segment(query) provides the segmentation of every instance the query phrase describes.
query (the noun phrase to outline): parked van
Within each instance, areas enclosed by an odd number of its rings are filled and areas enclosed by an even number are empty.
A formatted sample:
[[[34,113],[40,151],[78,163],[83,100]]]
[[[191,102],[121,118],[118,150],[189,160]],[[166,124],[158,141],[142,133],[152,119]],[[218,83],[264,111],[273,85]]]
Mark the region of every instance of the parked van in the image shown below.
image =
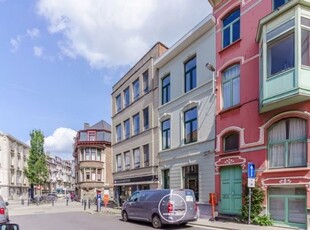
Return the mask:
[[[123,221],[134,220],[142,221],[151,222],[154,228],[161,228],[163,224],[180,224],[184,225],[191,221],[197,221],[197,206],[194,191],[187,189],[161,189],[159,190],[142,190],[134,192],[130,198],[123,204],[122,209],[122,215]]]

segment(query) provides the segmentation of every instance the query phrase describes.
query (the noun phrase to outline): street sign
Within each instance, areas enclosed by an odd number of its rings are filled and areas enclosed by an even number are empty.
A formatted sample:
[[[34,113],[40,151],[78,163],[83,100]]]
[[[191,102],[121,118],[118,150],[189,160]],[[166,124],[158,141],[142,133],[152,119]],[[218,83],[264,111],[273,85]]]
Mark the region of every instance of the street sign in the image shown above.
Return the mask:
[[[255,178],[248,178],[248,187],[250,188],[254,188],[255,186]]]
[[[248,166],[248,178],[255,178],[255,164],[254,163],[250,163],[249,161]]]

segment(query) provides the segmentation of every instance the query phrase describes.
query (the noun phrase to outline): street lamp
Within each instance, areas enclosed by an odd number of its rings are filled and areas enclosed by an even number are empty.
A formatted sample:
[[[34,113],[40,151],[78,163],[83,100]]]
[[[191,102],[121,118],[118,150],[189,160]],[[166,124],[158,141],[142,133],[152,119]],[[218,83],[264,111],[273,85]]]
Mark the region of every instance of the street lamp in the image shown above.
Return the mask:
[[[208,63],[210,62],[206,63],[205,67],[212,72],[212,91],[214,95],[215,93],[215,70],[214,66],[210,63]]]

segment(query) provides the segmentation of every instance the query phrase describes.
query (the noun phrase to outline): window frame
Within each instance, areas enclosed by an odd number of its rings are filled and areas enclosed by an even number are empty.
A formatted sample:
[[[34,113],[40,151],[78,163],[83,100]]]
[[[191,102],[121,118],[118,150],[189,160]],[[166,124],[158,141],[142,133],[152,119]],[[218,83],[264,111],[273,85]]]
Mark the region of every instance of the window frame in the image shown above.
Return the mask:
[[[129,85],[128,87],[124,89],[123,93],[124,97],[124,108],[128,107],[129,106],[131,101],[130,98],[130,90]]]
[[[301,118],[297,118],[293,117],[295,118],[288,118],[279,121],[273,124],[268,130],[268,167],[271,169],[285,168],[289,168],[306,167],[308,162],[307,155],[308,150],[307,149],[307,121]],[[289,158],[289,153],[290,155],[289,148],[289,144],[293,143],[297,143],[295,142],[304,143],[306,149],[304,155],[305,153],[305,159],[302,165],[290,165]],[[305,135],[304,137],[294,138],[289,139],[289,133],[290,131],[289,126],[290,120],[294,119],[299,119],[303,121],[304,121],[305,129]],[[281,143],[284,147],[284,165],[282,166],[272,166],[272,158],[271,147],[274,145],[281,145]],[[285,122],[285,139],[271,142],[269,139],[271,130],[278,125],[280,125],[281,122]]]
[[[238,132],[231,132],[227,134],[226,134],[223,139],[223,152],[228,153],[226,152],[230,152],[239,151],[240,146],[239,145],[240,140],[240,136]],[[238,141],[237,142],[237,146],[238,144],[237,148],[235,148],[227,149],[227,145],[226,147],[227,142],[227,138],[231,136],[234,136],[232,135],[236,135]]]
[[[230,66],[224,70],[223,69],[222,76],[222,86],[221,84],[222,90],[223,108],[224,109],[228,109],[237,105],[240,104],[241,96],[241,83],[240,85],[241,80],[240,67],[240,63]],[[239,66],[239,74],[229,78],[229,79],[224,80],[224,75],[230,70],[238,66]],[[238,102],[234,103],[234,100],[233,102],[235,92],[233,87],[234,83],[233,84],[234,80],[238,79],[239,77],[239,89],[238,87],[239,93],[238,91],[239,95]],[[225,94],[225,89],[224,85],[229,82],[229,87],[230,85],[231,89],[229,100],[229,106],[228,104],[225,108],[225,99],[224,92]]]
[[[223,17],[222,22],[222,48],[225,48],[232,44],[236,41],[240,39],[241,31],[241,14],[239,6],[238,8],[237,8],[233,10],[229,13]],[[225,20],[227,19],[237,11],[239,11],[239,16],[234,19],[226,25],[224,27]],[[239,37],[234,40],[233,36],[234,34],[234,28],[233,26],[237,23],[239,23]],[[229,43],[225,45],[225,30],[228,29],[229,31]]]
[[[141,167],[141,158],[140,149],[139,147],[134,149],[133,150],[133,158],[134,168],[136,169]],[[138,157],[136,157],[136,154],[138,154]],[[138,159],[138,161],[135,160]]]
[[[144,130],[150,129],[149,128],[149,107],[147,107],[143,109],[143,124]]]
[[[124,138],[125,140],[130,138],[130,120],[128,117],[128,119],[124,121]],[[128,134],[127,131],[127,127],[128,129]]]
[[[168,103],[170,100],[170,93],[171,91],[170,87],[171,81],[170,83],[171,77],[170,79],[170,74],[167,75],[161,79],[162,85],[162,105]],[[164,83],[166,79],[169,79],[169,82],[164,84]]]
[[[184,111],[184,144],[188,144],[193,143],[198,141],[198,109],[195,105],[195,107],[193,107]],[[194,110],[196,110],[196,117],[187,120],[186,118],[186,114]],[[191,129],[190,136],[190,140],[187,140],[187,134],[186,136],[187,130],[186,128],[187,124],[191,125],[190,126],[190,131]],[[194,123],[196,122],[197,130],[196,128],[197,135],[196,133],[196,138],[194,138]]]
[[[145,144],[147,145],[143,145],[143,151],[144,167],[148,167],[150,164],[149,165],[150,161],[150,149],[149,144]]]
[[[132,83],[133,89],[133,101],[135,101],[139,99],[140,95],[140,85],[139,78],[138,78]]]
[[[118,94],[115,99],[116,101],[116,112],[120,112],[122,109],[122,105],[121,94]]]
[[[122,128],[121,124],[117,124],[119,125],[116,125],[116,143],[123,141],[122,140]]]
[[[185,62],[184,63],[184,92],[186,93],[196,88],[197,86],[197,59],[195,54],[194,56],[193,56]],[[195,64],[193,67],[189,67],[189,69],[187,69],[188,64],[190,66],[193,60]]]
[[[167,119],[161,122],[162,134],[162,150],[170,149],[171,145],[171,119],[169,119],[171,118]],[[163,124],[167,122],[169,122],[169,128],[163,128],[166,126]],[[166,145],[163,144],[166,143]]]
[[[145,93],[149,92],[149,71],[147,68],[147,70],[143,72],[142,77],[143,75],[143,92]]]
[[[130,153],[130,151],[126,151],[128,152],[124,152],[124,161],[125,165],[124,163],[125,167],[125,170],[130,170],[131,166]]]
[[[122,155],[121,154],[117,154],[116,157],[116,170],[117,172],[121,172],[122,170]],[[119,164],[120,162],[120,166]]]
[[[140,132],[140,115],[139,113],[135,113],[137,114],[133,115],[133,135],[138,135]]]

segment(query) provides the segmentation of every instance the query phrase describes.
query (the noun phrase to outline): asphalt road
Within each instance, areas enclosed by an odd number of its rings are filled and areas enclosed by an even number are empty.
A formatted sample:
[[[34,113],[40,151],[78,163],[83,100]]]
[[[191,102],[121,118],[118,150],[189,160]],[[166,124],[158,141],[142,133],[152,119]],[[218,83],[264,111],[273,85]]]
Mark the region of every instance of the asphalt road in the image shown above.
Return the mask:
[[[84,230],[98,230],[109,229],[116,230],[120,229],[133,230],[142,230],[148,229],[153,230],[152,226],[148,223],[132,222],[123,222],[120,216],[113,214],[92,214],[84,212],[68,212],[64,213],[54,213],[22,215],[14,216],[11,217],[11,223],[15,223],[19,224],[21,230]],[[182,229],[189,230],[208,229],[212,228],[202,228],[195,226],[187,226],[183,227],[179,226],[165,226],[164,229]]]

